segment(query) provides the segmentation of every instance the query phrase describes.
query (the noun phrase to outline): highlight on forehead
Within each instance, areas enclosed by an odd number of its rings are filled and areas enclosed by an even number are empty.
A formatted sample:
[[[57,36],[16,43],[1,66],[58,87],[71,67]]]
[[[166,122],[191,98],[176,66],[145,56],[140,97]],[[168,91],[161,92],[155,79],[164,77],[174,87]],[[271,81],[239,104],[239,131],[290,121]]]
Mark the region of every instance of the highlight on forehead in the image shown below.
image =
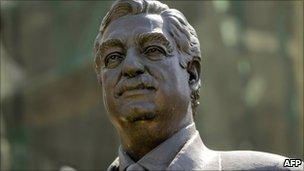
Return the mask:
[[[111,8],[104,18],[101,24],[100,29],[100,31],[103,35],[103,33],[106,28],[110,23],[118,18],[128,15],[134,15],[142,13],[157,14],[158,14],[170,8],[167,5],[155,0],[119,0],[115,1]]]
[[[138,44],[141,45],[149,43],[159,43],[166,47],[166,48],[170,54],[171,52],[172,54],[173,49],[172,45],[168,39],[166,38],[164,34],[155,32],[156,33],[144,33],[140,34],[136,37],[137,41]]]

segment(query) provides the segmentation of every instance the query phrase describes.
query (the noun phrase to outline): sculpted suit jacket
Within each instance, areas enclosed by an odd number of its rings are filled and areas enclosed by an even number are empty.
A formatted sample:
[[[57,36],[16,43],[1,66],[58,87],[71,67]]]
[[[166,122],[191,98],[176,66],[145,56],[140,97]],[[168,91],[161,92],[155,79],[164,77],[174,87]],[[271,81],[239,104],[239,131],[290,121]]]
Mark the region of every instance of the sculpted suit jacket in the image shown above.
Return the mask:
[[[198,132],[195,127],[194,123],[193,123],[177,133],[140,159],[139,161],[135,162],[120,148],[119,151],[119,157],[109,166],[108,171],[151,170],[293,170],[291,169],[299,170],[303,170],[303,164],[297,168],[287,168],[283,167],[285,157],[269,153],[249,151],[226,151],[228,152],[215,151],[208,149],[203,143]]]

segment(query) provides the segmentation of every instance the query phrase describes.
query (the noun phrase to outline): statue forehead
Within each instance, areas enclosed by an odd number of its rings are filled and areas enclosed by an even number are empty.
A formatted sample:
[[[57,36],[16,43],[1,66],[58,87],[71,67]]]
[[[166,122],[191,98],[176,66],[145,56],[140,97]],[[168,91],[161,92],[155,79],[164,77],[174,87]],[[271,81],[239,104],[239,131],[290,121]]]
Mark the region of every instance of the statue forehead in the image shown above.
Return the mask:
[[[161,16],[157,14],[137,14],[139,15],[124,16],[113,21],[112,21],[106,29],[103,35],[102,41],[106,40],[107,39],[111,39],[120,38],[120,39],[124,38],[128,38],[137,36],[139,34],[143,33],[154,32],[163,33],[163,20]]]

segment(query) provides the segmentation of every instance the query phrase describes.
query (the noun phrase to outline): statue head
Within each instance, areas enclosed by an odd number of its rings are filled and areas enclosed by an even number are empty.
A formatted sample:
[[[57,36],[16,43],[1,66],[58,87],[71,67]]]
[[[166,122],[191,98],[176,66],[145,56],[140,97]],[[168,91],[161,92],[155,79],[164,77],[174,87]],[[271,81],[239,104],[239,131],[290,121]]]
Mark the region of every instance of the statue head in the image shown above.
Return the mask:
[[[102,21],[99,32],[96,38],[94,51],[97,77],[103,89],[103,95],[105,106],[111,121],[116,128],[120,136],[124,148],[129,148],[136,142],[142,142],[147,144],[151,141],[154,145],[164,140],[183,127],[193,121],[193,115],[198,104],[200,83],[200,64],[201,58],[199,42],[195,31],[180,11],[170,8],[161,2],[149,0],[119,0],[114,3],[111,8]]]

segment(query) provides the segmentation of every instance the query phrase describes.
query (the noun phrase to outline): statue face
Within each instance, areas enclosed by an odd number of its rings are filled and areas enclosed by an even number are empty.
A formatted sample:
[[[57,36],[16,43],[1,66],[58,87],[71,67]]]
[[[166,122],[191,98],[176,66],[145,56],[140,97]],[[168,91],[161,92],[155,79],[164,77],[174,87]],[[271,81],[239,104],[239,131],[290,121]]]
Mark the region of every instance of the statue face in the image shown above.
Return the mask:
[[[138,136],[142,138],[156,138],[154,137],[167,138],[186,124],[192,119],[192,113],[188,111],[191,108],[190,91],[188,80],[189,76],[188,72],[180,66],[179,61],[180,56],[172,38],[166,31],[163,19],[159,15],[151,14],[139,14],[141,15],[128,16],[122,17],[112,22],[105,31],[101,41],[101,54],[102,67],[101,76],[103,91],[104,102],[110,119],[123,139],[128,139],[129,136]]]

